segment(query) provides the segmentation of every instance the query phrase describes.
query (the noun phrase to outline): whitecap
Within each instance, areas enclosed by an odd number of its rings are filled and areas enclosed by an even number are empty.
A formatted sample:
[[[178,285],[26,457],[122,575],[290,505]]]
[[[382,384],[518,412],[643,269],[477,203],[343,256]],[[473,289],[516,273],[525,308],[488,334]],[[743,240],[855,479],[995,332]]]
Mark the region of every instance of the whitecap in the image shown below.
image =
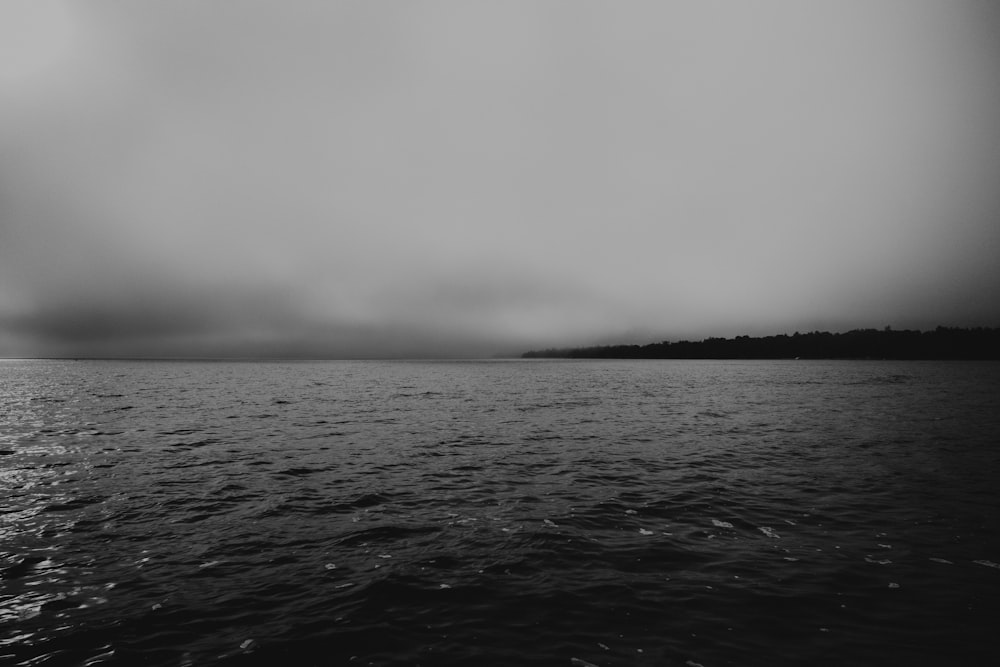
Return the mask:
[[[761,526],[763,527],[758,527],[758,530],[768,537],[777,539],[781,537],[772,528],[765,526]]]
[[[712,519],[712,524],[717,527],[722,528],[728,528],[730,529],[735,527],[732,523],[715,519]]]
[[[934,557],[930,557],[929,560],[935,562],[939,563],[952,565],[954,563],[953,562],[946,559]]]
[[[980,565],[997,569],[1000,569],[1000,564],[992,561],[986,560],[974,560],[973,562]]]
[[[646,536],[652,535],[655,533],[652,531],[640,528],[639,533]]]

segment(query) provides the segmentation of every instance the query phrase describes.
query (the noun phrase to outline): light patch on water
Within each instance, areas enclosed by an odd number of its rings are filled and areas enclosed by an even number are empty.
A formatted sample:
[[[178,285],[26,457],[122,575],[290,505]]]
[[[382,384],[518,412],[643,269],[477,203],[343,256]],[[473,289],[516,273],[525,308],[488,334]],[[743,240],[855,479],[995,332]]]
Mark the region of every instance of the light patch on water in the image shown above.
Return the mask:
[[[974,560],[973,562],[977,564],[996,569],[1000,569],[1000,564],[989,560]]]
[[[765,526],[761,526],[763,527],[758,527],[758,530],[768,537],[777,539],[781,536],[775,532],[772,528]]]
[[[871,556],[867,556],[863,559],[867,562],[875,564],[883,565],[887,565],[892,563],[892,561],[888,559],[873,559]]]
[[[715,519],[712,519],[712,524],[717,527],[731,529],[735,527],[732,523]]]
[[[91,657],[82,663],[82,667],[93,667],[107,662],[113,659],[116,654],[114,648],[109,650],[105,651]]]

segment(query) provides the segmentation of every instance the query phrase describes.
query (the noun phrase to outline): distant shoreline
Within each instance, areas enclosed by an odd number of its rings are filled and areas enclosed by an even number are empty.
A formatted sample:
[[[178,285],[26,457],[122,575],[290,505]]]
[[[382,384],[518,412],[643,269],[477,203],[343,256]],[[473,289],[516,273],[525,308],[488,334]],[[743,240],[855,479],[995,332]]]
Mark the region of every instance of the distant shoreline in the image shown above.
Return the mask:
[[[1000,328],[961,328],[939,327],[931,331],[887,329],[857,329],[842,333],[819,332],[784,334],[761,337],[709,338],[699,341],[660,342],[643,345],[612,345],[527,351],[521,358],[659,359],[886,359],[911,360],[1000,360]]]

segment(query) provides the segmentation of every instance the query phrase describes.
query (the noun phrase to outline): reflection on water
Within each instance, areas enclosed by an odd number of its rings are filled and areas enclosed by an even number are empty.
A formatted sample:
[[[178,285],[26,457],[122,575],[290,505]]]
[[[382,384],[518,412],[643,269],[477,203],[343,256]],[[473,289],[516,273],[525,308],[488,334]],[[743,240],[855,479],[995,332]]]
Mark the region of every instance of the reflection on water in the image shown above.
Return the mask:
[[[245,363],[8,361],[0,363],[0,661],[26,665],[130,664],[412,664],[706,664],[908,664],[980,659],[992,652],[992,620],[1000,609],[1000,527],[995,482],[1000,466],[1000,365],[923,362],[409,362]]]

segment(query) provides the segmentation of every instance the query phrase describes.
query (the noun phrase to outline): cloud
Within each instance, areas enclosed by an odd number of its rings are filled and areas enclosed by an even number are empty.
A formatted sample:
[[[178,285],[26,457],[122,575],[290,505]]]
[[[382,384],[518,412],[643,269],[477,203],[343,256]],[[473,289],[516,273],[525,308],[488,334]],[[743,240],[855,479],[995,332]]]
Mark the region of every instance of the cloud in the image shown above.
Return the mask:
[[[761,333],[808,327],[994,325],[1000,317],[999,226],[1000,127],[995,12],[976,2],[788,3],[477,3],[416,2],[398,8],[360,3],[121,4],[48,1],[5,6],[31,40],[6,40],[1,55],[0,101],[0,354],[380,356],[477,354],[646,334],[653,338]]]

